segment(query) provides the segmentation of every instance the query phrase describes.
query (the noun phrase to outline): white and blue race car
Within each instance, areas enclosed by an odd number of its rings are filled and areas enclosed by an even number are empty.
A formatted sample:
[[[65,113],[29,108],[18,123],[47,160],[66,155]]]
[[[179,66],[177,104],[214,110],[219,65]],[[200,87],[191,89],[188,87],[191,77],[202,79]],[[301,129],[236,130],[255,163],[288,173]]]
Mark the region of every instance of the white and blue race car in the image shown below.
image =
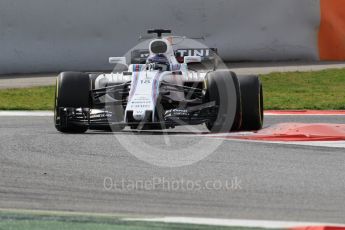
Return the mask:
[[[150,40],[148,51],[134,50],[129,66],[125,57],[113,57],[109,58],[110,63],[116,64],[114,70],[110,73],[96,73],[64,72],[59,75],[57,79],[55,101],[55,126],[58,131],[66,133],[83,133],[90,129],[120,131],[127,126],[133,129],[167,129],[183,125],[197,125],[204,124],[212,132],[225,132],[245,130],[258,130],[262,128],[263,122],[263,101],[262,86],[258,76],[238,76],[234,73],[226,69],[220,70],[216,68],[195,70],[189,67],[193,64],[201,62],[205,59],[212,59],[205,57],[187,55],[193,52],[179,52],[175,50],[171,42],[170,36],[161,36],[172,31],[157,29],[147,31],[151,34],[157,34],[157,38]],[[202,53],[214,53],[215,49],[209,49]]]

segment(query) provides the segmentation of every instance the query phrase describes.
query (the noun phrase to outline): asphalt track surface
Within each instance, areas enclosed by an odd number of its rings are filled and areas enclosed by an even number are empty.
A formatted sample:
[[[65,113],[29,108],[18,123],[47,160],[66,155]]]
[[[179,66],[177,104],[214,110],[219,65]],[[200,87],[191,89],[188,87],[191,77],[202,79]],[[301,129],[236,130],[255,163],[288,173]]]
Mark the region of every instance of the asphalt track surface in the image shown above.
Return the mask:
[[[134,135],[142,141],[158,149],[181,149],[202,141],[212,144],[215,139],[191,133],[189,127],[183,127],[170,131],[165,135],[161,132],[137,132],[125,131],[120,133],[98,132],[93,131],[80,135],[66,135],[58,133],[53,127],[52,117],[0,117],[0,208],[53,210],[91,212],[154,216],[189,216],[240,219],[251,219],[345,223],[345,148],[333,148],[249,142],[226,140],[211,154],[203,159],[190,165],[175,168],[159,167],[143,161],[128,152],[115,136],[129,138]],[[170,183],[176,180],[190,181],[204,185],[208,181],[234,182],[233,187],[225,189],[218,189],[214,185],[201,189],[180,187],[174,189],[158,185],[152,187],[125,187],[134,181],[151,181],[155,178],[163,178]],[[283,122],[307,122],[344,123],[344,116],[267,116],[265,126]],[[113,182],[125,182],[117,187],[104,186],[105,178],[112,178]],[[204,127],[198,126],[199,132],[205,131]],[[169,139],[168,145],[165,138]]]

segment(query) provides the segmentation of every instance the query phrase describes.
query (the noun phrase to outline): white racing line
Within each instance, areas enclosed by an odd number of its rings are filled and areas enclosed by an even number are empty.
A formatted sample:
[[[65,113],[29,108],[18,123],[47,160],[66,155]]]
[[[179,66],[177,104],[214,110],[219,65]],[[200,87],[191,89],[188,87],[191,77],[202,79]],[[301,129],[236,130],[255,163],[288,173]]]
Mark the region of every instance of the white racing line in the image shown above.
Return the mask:
[[[291,112],[281,113],[269,112],[265,112],[264,115],[267,116],[345,116],[345,112],[339,113],[335,113],[319,112],[314,114],[302,113],[295,113]]]
[[[188,217],[161,217],[159,218],[126,218],[122,220],[131,221],[139,221],[156,222],[167,223],[184,224],[205,225],[212,226],[235,227],[260,228],[265,228],[274,229],[281,228],[281,229],[285,228],[289,228],[321,226],[325,226],[345,228],[344,224],[325,223],[309,222],[301,222],[279,221],[257,220],[251,220],[229,219],[204,218]]]
[[[47,117],[54,116],[54,113],[51,111],[0,111],[0,116],[3,117],[38,117]]]

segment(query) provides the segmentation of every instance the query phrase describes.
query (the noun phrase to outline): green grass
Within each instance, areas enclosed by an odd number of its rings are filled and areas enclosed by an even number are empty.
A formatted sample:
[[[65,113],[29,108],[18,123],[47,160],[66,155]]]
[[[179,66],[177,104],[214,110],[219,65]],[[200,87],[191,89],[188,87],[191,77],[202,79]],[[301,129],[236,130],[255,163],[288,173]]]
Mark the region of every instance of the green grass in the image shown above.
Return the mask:
[[[265,105],[265,109],[280,109],[284,110],[291,109],[296,109],[336,110],[345,109],[345,69],[333,69],[314,72],[301,72],[279,73],[274,73],[261,76],[264,89]],[[52,86],[48,87],[40,87],[24,89],[10,89],[0,90],[0,110],[52,110],[54,102],[54,93],[55,87]]]
[[[45,87],[24,88],[22,89],[8,89],[0,90],[0,110],[53,110],[54,105],[54,101],[55,87],[53,86],[47,86]]]
[[[199,225],[174,224],[150,222],[130,221],[121,220],[123,219],[116,217],[105,217],[81,215],[68,215],[46,214],[11,212],[0,212],[0,229],[17,230],[47,230],[45,229],[54,230],[66,229],[73,230],[109,230],[156,230],[160,229],[171,230],[178,230],[182,229],[189,230],[208,230],[212,229],[225,230],[261,230],[257,228],[225,227],[215,227]]]
[[[281,73],[274,73],[261,76],[264,89],[265,107],[267,109],[280,109],[284,110],[289,109],[302,109],[331,110],[338,110],[345,109],[345,69],[334,69],[330,70],[326,70],[314,72],[303,72]]]

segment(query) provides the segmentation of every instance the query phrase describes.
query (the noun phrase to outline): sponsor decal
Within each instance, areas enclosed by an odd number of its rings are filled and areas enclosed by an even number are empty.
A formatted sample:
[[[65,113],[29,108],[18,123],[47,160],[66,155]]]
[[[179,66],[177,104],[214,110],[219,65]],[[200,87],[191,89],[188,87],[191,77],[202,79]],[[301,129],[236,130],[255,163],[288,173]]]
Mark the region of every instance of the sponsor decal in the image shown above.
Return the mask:
[[[217,49],[213,48],[190,48],[188,49],[177,49],[175,52],[175,56],[180,63],[184,62],[183,61],[183,57],[188,56],[199,56],[206,59],[214,57],[217,53]],[[138,63],[142,64],[146,63],[146,59],[149,57],[150,53],[148,49],[143,49],[139,50],[136,50],[132,51],[131,55],[132,63]]]

